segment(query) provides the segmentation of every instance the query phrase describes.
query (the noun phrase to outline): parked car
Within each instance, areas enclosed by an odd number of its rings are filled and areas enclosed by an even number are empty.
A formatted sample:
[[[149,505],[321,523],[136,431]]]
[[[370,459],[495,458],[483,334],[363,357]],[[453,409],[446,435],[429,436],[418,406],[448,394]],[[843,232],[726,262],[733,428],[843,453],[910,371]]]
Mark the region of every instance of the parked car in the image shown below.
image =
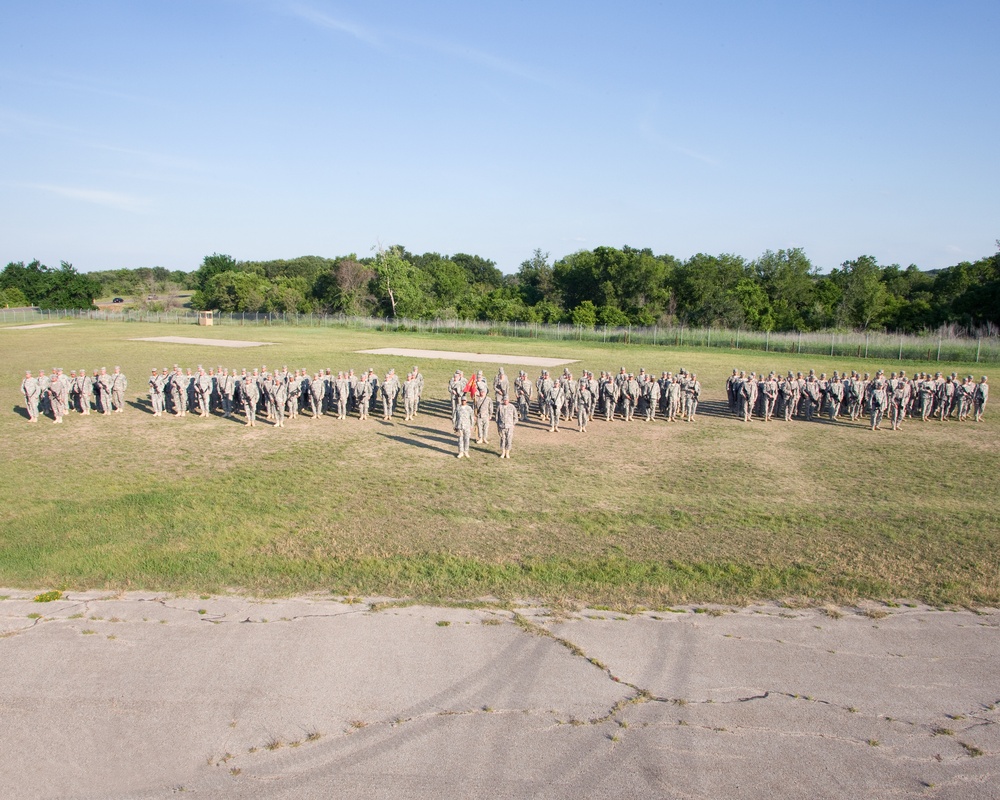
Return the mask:
[[[124,301],[124,299],[120,297],[115,297],[112,302],[116,304],[125,302]]]

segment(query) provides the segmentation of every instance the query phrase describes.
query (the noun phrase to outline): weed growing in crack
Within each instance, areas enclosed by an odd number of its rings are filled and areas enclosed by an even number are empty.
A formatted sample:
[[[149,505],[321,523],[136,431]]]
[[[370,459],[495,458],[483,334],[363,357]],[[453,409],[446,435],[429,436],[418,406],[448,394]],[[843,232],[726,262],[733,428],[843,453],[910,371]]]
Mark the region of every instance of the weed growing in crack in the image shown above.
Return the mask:
[[[231,775],[236,776],[237,776],[241,773],[241,769],[238,767],[233,767],[229,770]]]
[[[827,606],[821,607],[820,612],[832,619],[841,619],[844,615],[840,610],[833,606]]]
[[[959,742],[960,745],[965,749],[969,756],[973,758],[978,757],[984,755],[984,751],[978,747],[968,743],[964,742]]]
[[[207,610],[205,609],[198,609],[197,612],[199,615],[203,615],[207,614]]]
[[[318,730],[312,729],[306,732],[305,741],[311,743],[319,740],[322,734]]]
[[[437,622],[436,621],[436,625],[440,627],[446,627],[451,625],[450,621],[445,620],[441,620]]]
[[[868,608],[870,609],[866,609],[861,613],[865,616],[872,619],[880,619],[884,618],[888,616],[888,612],[884,610],[880,609],[872,609]]]
[[[932,731],[932,735],[937,736],[954,736],[954,731],[950,729],[942,727],[935,727]]]
[[[494,617],[489,617],[481,620],[481,625],[492,625],[494,626],[503,624],[501,620]]]
[[[62,598],[62,592],[57,590],[53,590],[39,594],[34,597],[33,601],[41,603],[56,601]]]
[[[283,742],[280,738],[276,737],[272,737],[264,746],[267,750],[271,751],[275,751],[283,746]]]
[[[368,723],[364,721],[355,719],[357,720],[353,720],[349,722],[351,729],[361,729],[367,726]]]
[[[872,738],[871,738],[867,740],[867,744],[872,747],[876,747],[880,746],[880,744],[879,740]]]
[[[30,613],[26,616],[30,619],[38,619],[42,618],[43,615],[39,613],[35,612],[31,613]]]
[[[82,636],[83,635],[93,635],[97,633],[95,630],[89,629],[85,629],[81,631]]]

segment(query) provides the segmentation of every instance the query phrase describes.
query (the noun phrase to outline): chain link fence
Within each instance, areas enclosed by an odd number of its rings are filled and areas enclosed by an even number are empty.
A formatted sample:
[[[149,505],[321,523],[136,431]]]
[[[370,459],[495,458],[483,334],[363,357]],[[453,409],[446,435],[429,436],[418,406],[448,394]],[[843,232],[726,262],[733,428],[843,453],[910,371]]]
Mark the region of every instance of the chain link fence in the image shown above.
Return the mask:
[[[948,361],[986,363],[1000,362],[1000,338],[996,335],[972,337],[958,335],[951,329],[921,335],[860,332],[771,332],[678,326],[592,326],[506,321],[486,321],[447,319],[424,320],[293,313],[215,312],[213,325],[228,327],[265,327],[270,326],[323,327],[378,331],[400,331],[424,334],[492,336],[546,340],[574,341],[804,354],[886,361]],[[0,309],[0,324],[33,324],[77,319],[186,325],[198,325],[198,312],[185,309],[159,312],[132,309],[114,310],[42,310],[30,309]]]

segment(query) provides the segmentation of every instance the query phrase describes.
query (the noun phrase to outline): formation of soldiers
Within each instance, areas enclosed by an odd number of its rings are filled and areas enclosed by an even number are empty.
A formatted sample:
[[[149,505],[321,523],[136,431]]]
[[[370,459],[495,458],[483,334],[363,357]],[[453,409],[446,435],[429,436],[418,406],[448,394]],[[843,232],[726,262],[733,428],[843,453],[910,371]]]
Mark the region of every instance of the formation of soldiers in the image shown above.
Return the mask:
[[[607,421],[619,418],[627,422],[634,419],[637,412],[644,421],[653,421],[659,413],[667,422],[683,419],[694,421],[702,388],[696,374],[681,369],[676,376],[671,372],[663,372],[658,380],[641,369],[638,373],[629,373],[623,366],[617,375],[602,370],[599,377],[586,370],[576,379],[567,367],[558,377],[544,369],[534,382],[523,369],[512,381],[501,366],[491,384],[480,369],[467,380],[462,370],[456,370],[448,385],[454,430],[459,436],[459,458],[468,456],[468,444],[474,429],[477,443],[488,444],[489,424],[494,415],[501,441],[501,458],[509,458],[515,423],[528,421],[533,402],[539,418],[547,424],[550,432],[558,431],[561,422],[576,420],[578,432],[585,433],[590,420],[599,415]]]
[[[871,430],[879,430],[886,416],[896,431],[908,416],[926,421],[930,419],[964,421],[972,417],[976,422],[980,421],[989,396],[987,375],[977,383],[971,374],[961,380],[955,372],[946,377],[939,372],[933,376],[923,371],[910,378],[903,369],[886,376],[884,370],[878,370],[874,377],[867,373],[834,371],[829,379],[825,372],[817,376],[813,369],[806,375],[789,371],[784,378],[771,371],[767,376],[734,369],[726,384],[729,410],[746,423],[755,417],[768,422],[776,416],[787,421],[797,418],[811,421],[825,416],[830,420],[849,419],[854,422],[867,417]]]
[[[658,379],[641,368],[638,373],[630,373],[623,366],[617,374],[602,370],[598,377],[591,371],[583,371],[577,380],[567,367],[559,377],[544,369],[533,383],[522,370],[510,388],[522,421],[527,420],[533,400],[539,417],[548,422],[550,432],[557,432],[560,422],[576,419],[579,432],[586,432],[589,422],[598,415],[609,421],[619,418],[627,422],[632,421],[637,413],[645,421],[652,421],[659,415],[669,423],[679,419],[694,422],[702,387],[695,374],[681,369],[676,376],[671,372],[663,372]]]
[[[48,376],[44,370],[39,370],[36,377],[29,369],[22,381],[21,386],[30,422],[37,422],[42,415],[51,415],[55,424],[62,423],[65,416],[72,410],[87,416],[93,409],[102,414],[120,413],[124,410],[125,395],[128,383],[125,375],[117,365],[110,374],[105,367],[93,370],[92,376],[86,369],[72,370],[67,376],[62,368],[54,368]]]
[[[488,444],[491,421],[497,425],[503,458],[509,458],[515,423],[528,420],[533,407],[550,432],[558,432],[560,424],[574,419],[581,434],[593,418],[654,421],[658,416],[667,421],[695,421],[701,390],[697,375],[680,369],[678,373],[662,372],[659,379],[641,369],[635,374],[622,367],[618,373],[583,371],[577,379],[566,367],[560,376],[543,369],[534,381],[522,370],[511,380],[502,366],[490,382],[481,369],[468,378],[458,369],[448,384],[454,430],[459,436],[459,457],[466,455],[473,432],[477,444]],[[417,417],[425,380],[416,366],[401,380],[392,368],[380,379],[374,369],[333,373],[329,368],[309,375],[305,369],[289,370],[206,368],[152,369],[147,385],[153,416],[196,414],[204,418],[216,412],[228,418],[241,412],[247,426],[255,426],[259,415],[278,427],[302,414],[315,419],[331,413],[341,420],[352,414],[364,420],[379,407],[384,421],[392,421],[401,400],[406,422]],[[725,383],[730,411],[742,421],[782,419],[866,420],[875,431],[887,417],[895,431],[908,416],[925,420],[981,420],[989,395],[988,379],[920,372],[911,378],[903,371],[886,373],[833,372],[829,379],[825,373],[758,374],[735,369]],[[123,412],[128,379],[118,366],[92,370],[27,372],[21,386],[31,423],[46,415],[60,424],[69,412],[110,414]]]
[[[284,427],[285,420],[308,415],[314,420],[332,412],[337,419],[346,419],[349,413],[366,420],[380,403],[383,419],[392,420],[401,397],[406,421],[417,415],[423,388],[423,377],[416,366],[402,382],[391,368],[381,380],[373,368],[356,375],[353,369],[334,374],[330,369],[316,371],[311,376],[304,368],[289,370],[287,366],[273,372],[266,367],[230,371],[224,367],[183,370],[176,364],[173,369],[153,370],[148,382],[150,402],[154,416],[196,414],[203,417],[220,412],[226,419],[241,412],[247,426],[255,426],[260,415],[277,427]]]

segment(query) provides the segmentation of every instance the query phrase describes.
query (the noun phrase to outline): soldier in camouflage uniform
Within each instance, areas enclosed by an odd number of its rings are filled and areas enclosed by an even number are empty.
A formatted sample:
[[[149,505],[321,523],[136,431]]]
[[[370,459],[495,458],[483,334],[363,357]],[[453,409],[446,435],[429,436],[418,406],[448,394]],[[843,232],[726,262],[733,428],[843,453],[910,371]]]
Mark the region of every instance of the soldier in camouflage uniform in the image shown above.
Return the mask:
[[[405,416],[405,420],[411,420],[415,418],[417,411],[419,399],[419,386],[417,378],[415,374],[411,372],[407,377],[402,387],[402,391]]]
[[[469,446],[473,424],[473,413],[472,409],[468,404],[464,391],[460,397],[458,408],[455,415],[454,430],[458,435],[458,454],[456,458],[469,457]]]
[[[880,430],[880,423],[883,417],[888,404],[888,381],[885,379],[883,370],[879,370],[876,375],[875,379],[869,384],[867,394],[868,406],[870,410],[871,420],[871,431]]]
[[[21,386],[21,390],[25,398],[26,407],[29,422],[37,422],[39,417],[40,390],[37,378],[33,377],[31,370],[25,372],[25,377],[22,381]]]
[[[591,389],[590,382],[587,377],[583,377],[580,381],[578,389],[577,418],[579,432],[586,432],[588,423],[594,408],[593,393]]]
[[[153,416],[158,417],[162,416],[164,407],[165,376],[160,376],[157,369],[153,367],[150,377],[148,381],[150,402]]]
[[[484,393],[481,388],[477,392],[475,403],[475,411],[477,431],[477,438],[476,443],[484,444],[488,443],[489,424],[493,414],[493,402],[489,395]]]
[[[509,394],[504,394],[497,411],[497,424],[501,450],[500,458],[510,458],[510,452],[513,440],[514,428],[517,422],[518,414],[513,404],[511,404]]]
[[[976,386],[976,391],[974,395],[974,418],[975,422],[981,422],[984,408],[988,400],[989,394],[988,377],[984,375]]]
[[[525,371],[521,370],[515,382],[515,389],[517,401],[517,406],[521,421],[526,421],[529,415],[532,392],[532,384]]]
[[[359,420],[367,420],[369,411],[371,392],[371,384],[366,377],[362,377],[358,382],[356,392],[356,399],[359,416]]]

